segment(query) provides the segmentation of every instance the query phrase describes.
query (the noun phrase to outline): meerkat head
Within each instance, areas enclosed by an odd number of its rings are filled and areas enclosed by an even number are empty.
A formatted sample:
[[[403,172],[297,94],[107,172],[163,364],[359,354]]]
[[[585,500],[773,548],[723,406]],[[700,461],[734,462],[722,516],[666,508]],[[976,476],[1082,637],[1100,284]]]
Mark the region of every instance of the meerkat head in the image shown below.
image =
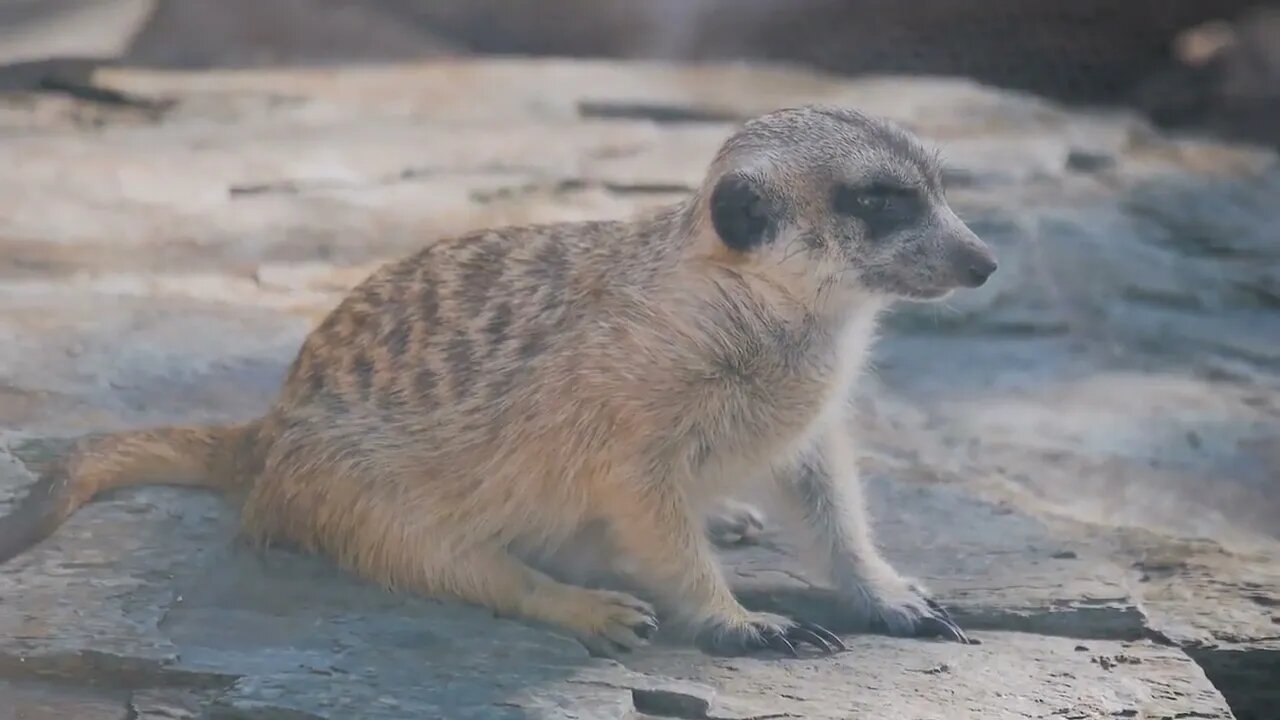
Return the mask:
[[[921,300],[940,299],[959,287],[980,287],[998,267],[994,254],[952,211],[944,198],[939,162],[907,131],[891,123],[838,107],[808,106],[777,111],[749,121],[724,143],[711,168],[701,196],[703,216],[714,231],[715,253],[734,261],[806,277],[821,287],[836,287],[888,297]]]

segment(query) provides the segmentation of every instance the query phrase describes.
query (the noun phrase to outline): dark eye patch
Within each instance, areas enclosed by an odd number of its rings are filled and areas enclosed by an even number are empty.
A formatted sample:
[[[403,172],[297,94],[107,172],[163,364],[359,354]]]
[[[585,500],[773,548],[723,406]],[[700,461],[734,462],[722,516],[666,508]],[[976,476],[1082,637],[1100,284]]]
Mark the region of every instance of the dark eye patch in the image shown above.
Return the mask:
[[[877,181],[863,185],[838,184],[833,188],[832,207],[838,214],[860,220],[865,224],[872,239],[882,238],[915,222],[924,214],[924,201],[915,189],[888,182]]]

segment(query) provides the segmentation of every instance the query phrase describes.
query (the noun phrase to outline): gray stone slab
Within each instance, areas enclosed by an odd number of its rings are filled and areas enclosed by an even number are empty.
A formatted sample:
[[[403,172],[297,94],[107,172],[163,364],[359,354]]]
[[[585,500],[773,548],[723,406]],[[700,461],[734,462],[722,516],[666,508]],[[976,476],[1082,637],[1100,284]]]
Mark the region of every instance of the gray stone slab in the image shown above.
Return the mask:
[[[77,689],[26,680],[0,680],[0,720],[130,720],[127,692],[106,690]]]
[[[1163,639],[1176,644],[1205,669],[1208,678],[1223,692],[1238,720],[1262,720],[1273,716],[1280,705],[1280,691],[1275,680],[1280,677],[1280,556],[1265,552],[1243,553],[1226,551],[1212,542],[1174,543],[1155,541],[1145,536],[1131,541],[1136,576],[1135,593],[1153,630]]]
[[[717,688],[717,696],[704,717],[887,718],[950,720],[957,717],[990,718],[1073,718],[1079,720],[1132,717],[1172,720],[1176,718],[1233,718],[1230,711],[1196,664],[1178,651],[1144,642],[1084,641],[1014,633],[980,632],[981,646],[912,641],[865,636],[851,641],[851,651],[832,658],[780,660],[751,658],[711,659],[693,652],[669,651],[630,660],[627,666]]]
[[[322,560],[279,551],[260,553],[232,543],[233,517],[214,499],[188,491],[161,488],[126,492],[82,510],[54,539],[3,569],[4,619],[39,618],[43,633],[21,626],[0,635],[0,666],[27,673],[140,685],[175,684],[222,688],[210,705],[214,717],[258,718],[289,712],[308,718],[344,718],[360,707],[361,717],[565,717],[569,708],[585,717],[622,718],[639,709],[700,707],[719,696],[726,708],[706,717],[747,717],[775,706],[754,697],[738,698],[719,681],[700,680],[702,690],[668,682],[689,679],[640,664],[650,677],[641,679],[610,663],[590,659],[574,641],[521,623],[494,619],[482,610],[392,595],[344,575]],[[972,628],[999,627],[1078,637],[1130,637],[1141,631],[1140,618],[1120,587],[1118,572],[1104,560],[1069,553],[1090,552],[1081,542],[1054,535],[1042,523],[966,496],[956,488],[900,485],[882,480],[872,483],[874,506],[882,518],[882,537],[899,563],[933,584],[961,621]],[[779,551],[765,548],[730,551],[734,581],[752,604],[820,618],[833,609],[824,593],[801,583],[797,564]],[[858,638],[853,654],[877,658],[890,646],[903,663],[915,647],[924,658],[947,652],[928,640],[886,645]],[[753,666],[760,675],[775,667],[779,684],[794,671],[788,661],[772,659]],[[1005,648],[979,651],[1024,657],[1026,639]],[[904,689],[886,678],[881,702],[890,703]],[[808,713],[803,705],[786,705],[786,713]],[[1070,684],[1061,697],[1085,691]]]
[[[209,530],[223,524],[223,514],[205,498],[179,498],[166,493],[145,491],[129,500],[94,504],[56,536],[0,568],[0,669],[7,672],[68,678],[97,677],[126,683],[152,676],[177,659],[177,649],[158,627],[175,595],[172,579],[202,556],[215,535]],[[0,475],[0,487],[14,488],[13,474]]]
[[[46,543],[0,568],[0,675],[130,689],[118,706],[143,719],[204,713],[233,718],[464,717],[770,717],[1228,717],[1191,655],[1226,689],[1239,717],[1272,701],[1274,575],[1239,559],[1246,540],[1275,550],[1275,464],[1280,412],[1280,366],[1274,349],[1279,173],[1275,153],[1160,136],[1127,116],[1075,111],[958,81],[886,78],[848,82],[795,70],[504,59],[382,68],[190,73],[101,70],[95,80],[157,105],[106,107],[50,95],[0,97],[0,444],[142,425],[239,419],[262,411],[306,330],[373,266],[444,235],[495,224],[620,217],[686,195],[733,120],[787,104],[837,102],[897,118],[943,146],[954,205],[1000,250],[1002,269],[988,286],[941,307],[905,306],[890,316],[858,424],[882,546],[904,572],[922,577],[985,644],[967,647],[859,636],[853,652],[831,661],[715,661],[666,645],[624,667],[589,658],[566,637],[466,608],[391,595],[353,581],[321,560],[241,549],[230,510],[211,495],[167,489],[126,490],[84,509]],[[822,617],[833,601],[777,547],[729,552],[734,582],[752,604]],[[1112,526],[1140,526],[1168,535],[1208,535],[1227,548],[1146,583]],[[30,475],[0,451],[0,509]],[[1170,639],[1170,648],[1120,644],[1150,633]],[[1148,548],[1179,547],[1166,536]]]

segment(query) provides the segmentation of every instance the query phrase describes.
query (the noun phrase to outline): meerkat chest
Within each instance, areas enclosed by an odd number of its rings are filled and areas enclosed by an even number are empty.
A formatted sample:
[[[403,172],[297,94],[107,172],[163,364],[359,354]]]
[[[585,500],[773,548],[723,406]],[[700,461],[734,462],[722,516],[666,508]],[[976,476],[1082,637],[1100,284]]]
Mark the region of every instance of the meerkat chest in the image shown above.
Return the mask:
[[[841,416],[865,361],[873,330],[870,317],[834,332],[809,332],[788,336],[776,331],[773,339],[759,338],[738,349],[737,363],[719,369],[718,384],[720,391],[701,413],[705,430],[698,439],[701,445],[691,450],[705,458],[716,458],[719,466],[761,462],[798,450],[834,417]]]

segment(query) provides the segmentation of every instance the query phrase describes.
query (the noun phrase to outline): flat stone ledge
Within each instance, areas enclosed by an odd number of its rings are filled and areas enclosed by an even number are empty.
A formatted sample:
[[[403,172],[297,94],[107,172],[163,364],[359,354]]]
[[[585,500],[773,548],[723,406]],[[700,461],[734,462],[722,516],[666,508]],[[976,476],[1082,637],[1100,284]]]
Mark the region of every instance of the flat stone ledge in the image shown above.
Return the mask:
[[[815,720],[845,718],[911,718],[915,720],[951,720],[960,716],[995,720],[1058,717],[1086,720],[1134,717],[1167,720],[1179,718],[1232,719],[1231,711],[1197,665],[1179,651],[1145,642],[1086,641],[1013,633],[976,633],[982,644],[975,646],[872,637],[855,638],[849,652],[832,658],[779,660],[754,658],[710,659],[694,652],[673,651],[641,657],[627,663],[629,667],[717,688],[718,695],[704,717],[801,717]]]
[[[1269,704],[1275,641],[1267,601],[1279,580],[1208,554],[1164,578],[1113,545],[1105,528],[1043,520],[1064,507],[1087,520],[1148,522],[1213,534],[1246,515],[1267,533],[1278,395],[1276,247],[1278,169],[1275,153],[1159,135],[1130,116],[1069,111],[1040,100],[958,81],[882,78],[853,82],[791,69],[505,59],[306,71],[169,73],[103,68],[88,78],[121,103],[16,93],[0,96],[0,170],[0,261],[0,444],[142,425],[232,420],[260,413],[309,326],[375,265],[445,235],[496,224],[621,217],[687,195],[733,121],[786,104],[831,101],[899,119],[943,147],[956,209],[999,249],[1003,272],[945,309],[909,307],[893,312],[877,350],[875,400],[864,436],[880,543],[902,571],[922,578],[985,644],[971,648],[860,635],[853,652],[821,667],[816,660],[713,661],[664,645],[624,667],[591,659],[565,637],[466,608],[388,595],[350,580],[320,560],[239,549],[229,508],[207,494],[158,488],[120,492],[83,510],[46,543],[0,568],[0,676],[129,689],[137,718],[208,709],[229,718],[339,718],[361,703],[384,717],[440,714],[452,691],[451,717],[661,716],[760,717],[860,708],[868,716],[975,716],[1226,717],[1189,655],[1201,662],[1240,716]],[[734,583],[750,603],[834,620],[837,609],[780,548],[727,552]],[[31,477],[0,451],[0,506]],[[780,711],[759,693],[772,687],[796,696]],[[1171,645],[1124,645],[1151,632]]]

